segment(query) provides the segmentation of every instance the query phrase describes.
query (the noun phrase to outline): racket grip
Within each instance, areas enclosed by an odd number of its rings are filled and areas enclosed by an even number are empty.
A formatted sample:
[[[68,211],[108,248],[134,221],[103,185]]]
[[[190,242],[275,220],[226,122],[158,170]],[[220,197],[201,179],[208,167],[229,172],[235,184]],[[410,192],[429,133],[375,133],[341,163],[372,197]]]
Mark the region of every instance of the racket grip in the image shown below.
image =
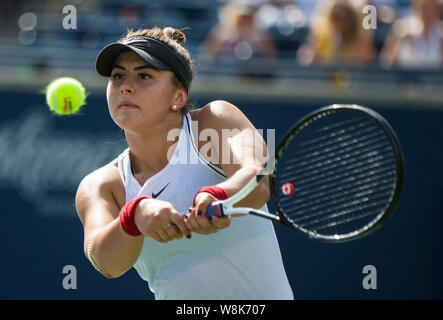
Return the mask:
[[[206,217],[210,220],[212,219],[212,216],[223,217],[225,216],[223,212],[223,207],[221,203],[213,202],[214,203],[210,203],[207,209],[206,213]],[[187,215],[188,213],[188,211],[181,213],[183,217]]]
[[[224,215],[223,211],[223,207],[221,203],[218,203],[214,202],[210,204],[209,205],[206,212],[206,216],[210,221],[212,218],[212,216],[223,217]]]

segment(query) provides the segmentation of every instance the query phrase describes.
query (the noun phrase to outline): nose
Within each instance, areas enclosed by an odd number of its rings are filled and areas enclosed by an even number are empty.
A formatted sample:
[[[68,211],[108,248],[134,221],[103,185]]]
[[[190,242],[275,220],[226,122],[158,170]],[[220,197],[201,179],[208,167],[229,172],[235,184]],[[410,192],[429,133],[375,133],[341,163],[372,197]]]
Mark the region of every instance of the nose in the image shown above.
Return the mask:
[[[134,93],[135,90],[134,87],[131,82],[127,77],[124,81],[121,86],[121,93],[130,94]]]

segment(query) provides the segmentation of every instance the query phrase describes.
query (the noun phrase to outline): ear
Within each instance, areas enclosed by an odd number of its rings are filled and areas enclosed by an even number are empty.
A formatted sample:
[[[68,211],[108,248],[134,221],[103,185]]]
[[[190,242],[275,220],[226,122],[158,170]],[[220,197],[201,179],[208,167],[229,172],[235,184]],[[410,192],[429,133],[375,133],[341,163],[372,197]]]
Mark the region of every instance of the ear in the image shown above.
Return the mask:
[[[179,87],[175,92],[173,99],[173,105],[177,105],[180,109],[186,105],[188,95],[187,94],[186,90],[183,88]]]

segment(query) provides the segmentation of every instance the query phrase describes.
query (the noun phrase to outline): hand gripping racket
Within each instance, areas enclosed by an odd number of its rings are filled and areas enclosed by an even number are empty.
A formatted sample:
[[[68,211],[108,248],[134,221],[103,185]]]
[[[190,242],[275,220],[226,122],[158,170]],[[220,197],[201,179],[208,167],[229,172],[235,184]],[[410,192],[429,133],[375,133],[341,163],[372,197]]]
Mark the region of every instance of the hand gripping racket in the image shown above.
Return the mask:
[[[236,194],[226,200],[210,203],[206,216],[210,218],[214,215],[220,217],[232,214],[249,214],[273,220],[312,239],[328,242],[342,242],[356,239],[369,234],[385,223],[396,207],[402,191],[404,168],[402,151],[395,133],[386,120],[373,110],[357,105],[342,105],[334,104],[317,110],[309,114],[292,127],[278,146],[273,171],[265,168]],[[234,208],[233,205],[248,195],[266,175],[270,176],[271,195],[277,214],[270,213],[250,208]]]

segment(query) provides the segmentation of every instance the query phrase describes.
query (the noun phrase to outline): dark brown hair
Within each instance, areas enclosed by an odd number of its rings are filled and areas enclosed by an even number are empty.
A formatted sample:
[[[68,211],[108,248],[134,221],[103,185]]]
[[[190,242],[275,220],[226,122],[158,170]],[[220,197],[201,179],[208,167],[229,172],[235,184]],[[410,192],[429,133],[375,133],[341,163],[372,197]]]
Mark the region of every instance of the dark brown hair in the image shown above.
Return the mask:
[[[170,27],[161,28],[159,27],[155,27],[151,29],[139,29],[135,31],[128,29],[127,33],[120,38],[117,42],[125,42],[133,40],[142,39],[146,37],[154,38],[164,43],[173,49],[176,53],[189,67],[192,73],[192,78],[194,74],[193,62],[189,53],[187,49],[183,47],[182,43],[186,43],[186,36],[181,30]],[[188,102],[181,110],[182,113],[186,113],[190,111],[194,106]],[[175,75],[173,78],[173,84],[179,87],[183,87],[183,86],[179,79]]]

